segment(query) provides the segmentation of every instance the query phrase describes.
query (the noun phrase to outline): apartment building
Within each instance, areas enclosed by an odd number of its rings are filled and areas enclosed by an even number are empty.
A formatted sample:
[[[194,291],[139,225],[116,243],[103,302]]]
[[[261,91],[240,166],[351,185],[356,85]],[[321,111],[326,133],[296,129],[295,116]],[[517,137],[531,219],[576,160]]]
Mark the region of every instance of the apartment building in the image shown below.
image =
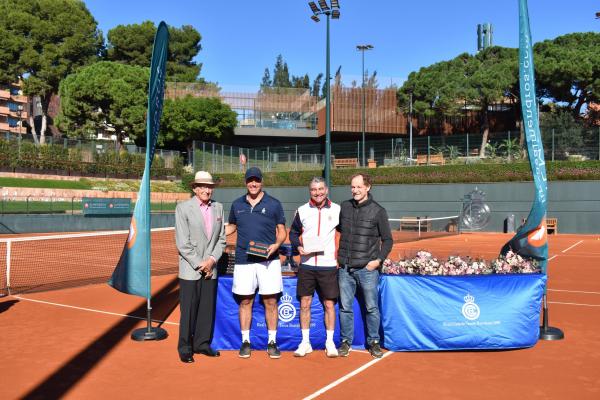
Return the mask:
[[[0,85],[0,135],[7,132],[27,134],[27,121],[30,115],[30,103],[28,97],[23,94],[20,82],[15,84],[7,85]]]

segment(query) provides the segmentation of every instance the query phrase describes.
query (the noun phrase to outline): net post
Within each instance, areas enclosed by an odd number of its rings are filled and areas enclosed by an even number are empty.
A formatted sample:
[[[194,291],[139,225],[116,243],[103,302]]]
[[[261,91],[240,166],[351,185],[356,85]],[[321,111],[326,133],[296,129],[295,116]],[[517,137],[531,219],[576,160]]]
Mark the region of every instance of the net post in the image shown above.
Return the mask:
[[[11,267],[11,248],[12,242],[13,241],[9,240],[6,243],[6,271],[7,289],[9,296],[11,293],[10,289],[11,287],[10,277]]]

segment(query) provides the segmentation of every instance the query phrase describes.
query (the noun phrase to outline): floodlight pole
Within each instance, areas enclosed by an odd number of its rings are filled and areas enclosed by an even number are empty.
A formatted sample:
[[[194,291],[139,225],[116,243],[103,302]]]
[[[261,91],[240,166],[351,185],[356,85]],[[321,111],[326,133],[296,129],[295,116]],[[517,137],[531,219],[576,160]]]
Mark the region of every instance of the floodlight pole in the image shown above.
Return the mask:
[[[330,64],[330,18],[339,19],[340,14],[339,9],[339,0],[331,0],[331,6],[328,5],[326,0],[319,0],[319,8],[314,1],[308,3],[313,13],[311,19],[316,22],[320,22],[318,15],[325,15],[326,19],[326,74],[325,79],[326,101],[325,132],[325,155],[324,176],[327,186],[331,186],[331,103]]]
[[[412,112],[412,106],[413,94],[411,90],[409,100],[409,162],[412,166],[413,150],[413,133]]]
[[[362,58],[362,166],[365,167],[366,165],[366,155],[365,149],[366,145],[365,141],[366,117],[365,102],[366,104],[365,87],[365,77],[364,62],[364,58],[365,48],[363,47],[361,48]]]
[[[325,150],[325,163],[324,174],[327,187],[331,187],[331,142],[330,119],[330,110],[331,106],[330,101],[330,29],[330,14],[328,11],[326,14],[326,111]]]
[[[358,45],[357,49],[362,52],[362,166],[366,168],[366,143],[365,139],[366,123],[366,105],[365,76],[364,59],[364,55],[365,51],[374,48],[369,44],[367,45]]]

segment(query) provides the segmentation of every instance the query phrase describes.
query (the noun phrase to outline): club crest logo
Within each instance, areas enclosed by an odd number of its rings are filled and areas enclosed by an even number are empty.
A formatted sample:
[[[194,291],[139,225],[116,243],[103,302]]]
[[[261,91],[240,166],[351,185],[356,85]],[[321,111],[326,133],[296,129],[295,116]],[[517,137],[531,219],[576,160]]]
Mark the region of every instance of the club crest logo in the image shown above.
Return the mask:
[[[278,308],[279,319],[283,322],[289,322],[293,320],[296,315],[296,307],[292,304],[293,298],[290,294],[285,293],[281,298],[281,303]]]
[[[266,209],[264,208],[262,208],[261,213],[264,214],[266,213]]]
[[[127,240],[127,245],[128,249],[130,249],[135,245],[137,234],[137,230],[136,221],[134,217],[132,217],[130,225],[129,232]]]
[[[464,298],[465,303],[462,307],[462,313],[465,318],[472,321],[478,319],[480,315],[480,310],[479,306],[475,303],[475,299],[473,295],[467,294]]]
[[[529,244],[535,247],[541,247],[547,243],[547,230],[545,218],[543,218],[539,226],[528,234],[527,239]]]

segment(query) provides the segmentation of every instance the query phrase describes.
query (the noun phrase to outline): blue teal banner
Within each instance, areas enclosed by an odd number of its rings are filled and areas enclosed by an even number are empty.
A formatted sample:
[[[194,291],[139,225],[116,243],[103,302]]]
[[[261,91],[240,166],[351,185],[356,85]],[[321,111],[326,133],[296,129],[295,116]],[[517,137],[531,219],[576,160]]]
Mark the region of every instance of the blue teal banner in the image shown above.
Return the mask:
[[[218,280],[217,300],[214,332],[212,346],[217,349],[224,350],[238,350],[241,344],[241,338],[238,313],[238,305],[232,292],[232,276],[220,276]],[[278,303],[279,320],[277,332],[277,342],[280,350],[291,351],[296,349],[302,338],[300,327],[300,305],[296,295],[296,285],[297,279],[293,277],[283,277],[284,288]],[[267,330],[263,305],[258,294],[254,302],[250,334],[250,338],[253,349],[267,349]],[[311,308],[310,340],[314,349],[324,349],[326,336],[323,307],[315,294]],[[364,348],[365,334],[359,303],[355,300],[354,308],[355,316],[355,335],[353,346]],[[336,325],[334,337],[335,342],[339,344],[339,321],[336,317]],[[336,310],[336,315],[340,314]]]
[[[502,248],[501,253],[505,254],[511,249],[521,256],[533,258],[539,261],[543,272],[546,272],[548,252],[546,221],[547,203],[547,179],[543,147],[540,134],[538,114],[538,103],[536,98],[535,85],[533,52],[528,13],[527,0],[519,0],[519,61],[520,95],[523,123],[529,160],[535,186],[535,196],[533,204],[525,224],[519,228],[514,237]]]
[[[382,345],[391,351],[422,351],[478,349],[503,349],[531,347],[537,342],[539,334],[539,318],[541,301],[546,279],[545,274],[511,274],[499,275],[445,276],[382,275],[380,282],[380,303],[383,334]]]
[[[129,230],[129,234],[119,261],[108,284],[122,292],[143,297],[150,298],[151,235],[150,204],[150,171],[155,151],[156,144],[159,132],[163,101],[169,38],[168,26],[162,21],[158,27],[155,37],[152,55],[147,115],[146,138],[146,150],[145,167],[139,192]]]

